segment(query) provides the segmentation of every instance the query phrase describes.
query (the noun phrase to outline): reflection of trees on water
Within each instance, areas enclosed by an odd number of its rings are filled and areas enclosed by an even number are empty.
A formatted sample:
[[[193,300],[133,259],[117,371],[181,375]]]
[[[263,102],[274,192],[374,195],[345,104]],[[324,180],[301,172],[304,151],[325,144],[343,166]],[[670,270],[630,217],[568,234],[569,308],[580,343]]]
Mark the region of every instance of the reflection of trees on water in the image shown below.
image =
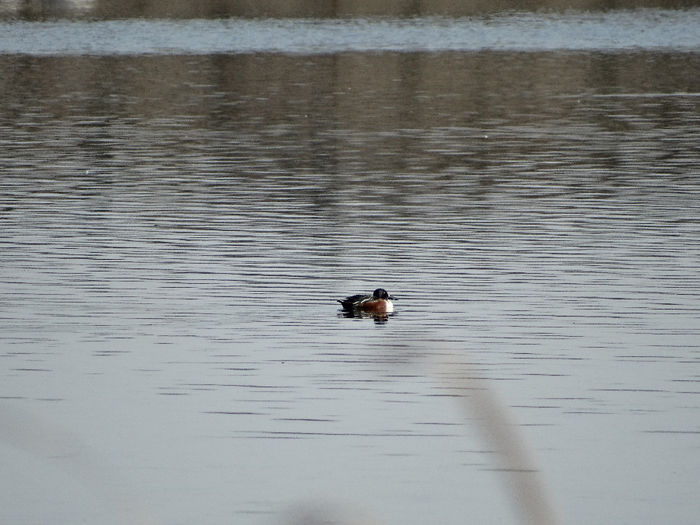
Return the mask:
[[[658,155],[694,149],[694,131],[687,118],[689,101],[677,91],[699,92],[700,59],[694,54],[575,54],[482,52],[478,53],[400,53],[287,56],[274,54],[136,57],[0,57],[0,86],[6,115],[12,117],[14,131],[49,143],[66,136],[59,158],[91,159],[91,169],[121,170],[122,177],[142,179],[158,173],[193,173],[240,182],[250,189],[265,187],[266,203],[308,202],[339,219],[374,220],[388,213],[418,218],[433,216],[437,210],[459,209],[464,217],[494,204],[493,195],[537,197],[598,187],[604,195],[617,190],[637,168],[629,159],[642,159],[646,170],[657,173],[687,170],[691,159],[680,154],[670,159]],[[22,117],[26,100],[33,100],[46,137],[33,130],[37,122]],[[675,129],[672,150],[668,145],[668,129]],[[630,154],[630,148],[659,143]],[[635,118],[641,117],[649,125],[637,126]]]

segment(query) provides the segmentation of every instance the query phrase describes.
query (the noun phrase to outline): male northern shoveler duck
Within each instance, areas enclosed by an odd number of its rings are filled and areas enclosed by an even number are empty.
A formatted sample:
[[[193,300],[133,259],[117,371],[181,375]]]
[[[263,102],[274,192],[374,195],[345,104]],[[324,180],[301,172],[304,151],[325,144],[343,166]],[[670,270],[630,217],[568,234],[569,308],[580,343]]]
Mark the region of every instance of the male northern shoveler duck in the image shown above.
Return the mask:
[[[393,297],[389,295],[387,291],[382,288],[378,288],[370,295],[360,294],[354,295],[338,301],[346,312],[363,312],[382,315],[393,312]]]

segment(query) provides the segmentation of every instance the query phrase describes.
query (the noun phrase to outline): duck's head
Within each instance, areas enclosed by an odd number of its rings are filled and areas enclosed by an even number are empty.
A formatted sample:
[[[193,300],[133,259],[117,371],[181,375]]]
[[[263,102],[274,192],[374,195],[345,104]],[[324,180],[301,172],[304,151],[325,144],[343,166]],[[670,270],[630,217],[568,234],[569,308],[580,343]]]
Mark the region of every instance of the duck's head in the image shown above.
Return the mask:
[[[377,288],[373,293],[373,299],[393,300],[393,297],[389,295],[387,291],[385,289],[381,288]]]

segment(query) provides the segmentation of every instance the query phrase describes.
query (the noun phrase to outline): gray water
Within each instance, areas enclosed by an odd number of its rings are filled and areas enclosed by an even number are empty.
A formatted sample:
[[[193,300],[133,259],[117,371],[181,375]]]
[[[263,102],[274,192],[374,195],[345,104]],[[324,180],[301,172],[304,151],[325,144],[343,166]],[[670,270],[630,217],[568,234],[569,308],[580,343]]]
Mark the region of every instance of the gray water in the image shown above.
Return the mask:
[[[113,55],[128,54],[200,54],[273,52],[306,54],[380,51],[429,52],[495,50],[504,51],[582,50],[591,51],[652,50],[697,51],[700,46],[700,9],[673,10],[639,9],[606,12],[546,12],[542,13],[516,12],[498,16],[399,18],[295,19],[239,18],[191,20],[187,21],[130,19],[84,21],[63,19],[42,22],[12,21],[0,23],[0,53],[44,55],[67,54]]]
[[[363,52],[343,43],[321,53],[294,47],[289,53],[199,52],[194,38],[175,51],[133,53],[116,44],[112,54],[97,36],[81,44],[97,51],[88,56],[70,43],[95,29],[94,23],[60,22],[56,51],[45,57],[49,42],[4,34],[0,59],[0,448],[0,523],[302,523],[374,520],[379,523],[519,523],[526,512],[519,504],[518,478],[541,485],[561,524],[696,523],[700,466],[700,152],[699,145],[700,55],[686,44],[589,50],[574,45],[545,51],[517,49],[424,52],[424,48]],[[398,297],[395,314],[387,318],[345,318],[334,300],[379,286]],[[166,25],[169,31],[196,34],[201,21]],[[510,438],[524,450],[524,463],[515,462],[507,449]],[[308,21],[283,22],[304,39]],[[521,28],[516,17],[500,21],[515,36]],[[43,25],[9,24],[38,36]]]

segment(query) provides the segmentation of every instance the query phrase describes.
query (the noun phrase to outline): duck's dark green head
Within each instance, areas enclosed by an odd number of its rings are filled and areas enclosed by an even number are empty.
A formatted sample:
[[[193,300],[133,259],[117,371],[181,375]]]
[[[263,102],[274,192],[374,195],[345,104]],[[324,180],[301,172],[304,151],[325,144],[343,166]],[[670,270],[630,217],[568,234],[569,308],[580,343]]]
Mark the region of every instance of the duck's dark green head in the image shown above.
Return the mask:
[[[373,298],[376,299],[380,299],[389,300],[393,299],[384,288],[377,288],[373,293]]]

